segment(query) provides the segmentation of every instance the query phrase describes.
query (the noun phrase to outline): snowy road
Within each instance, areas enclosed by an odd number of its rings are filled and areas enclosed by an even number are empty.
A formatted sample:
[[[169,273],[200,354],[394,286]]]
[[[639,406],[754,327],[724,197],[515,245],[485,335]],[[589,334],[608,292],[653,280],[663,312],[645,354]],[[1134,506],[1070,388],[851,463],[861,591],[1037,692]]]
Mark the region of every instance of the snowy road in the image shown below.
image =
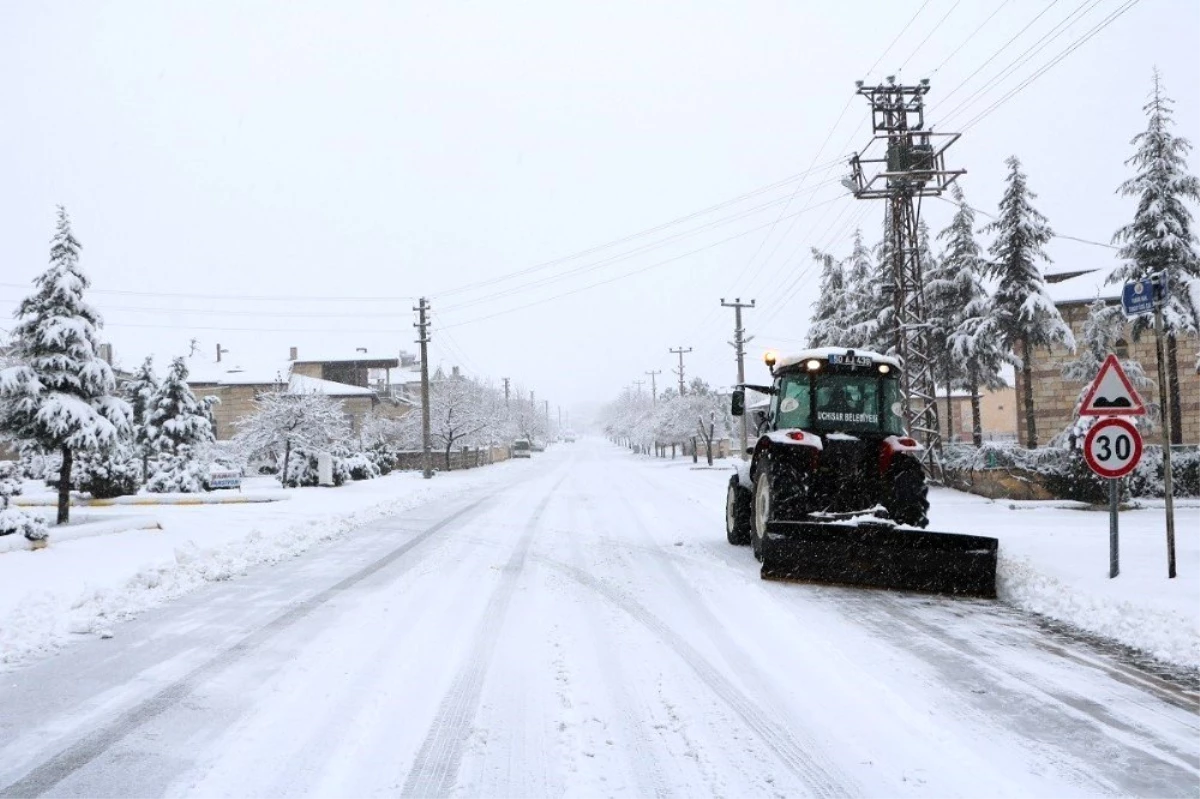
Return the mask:
[[[0,796],[846,796],[1196,796],[1200,788],[1200,724],[1196,694],[1137,669],[1085,642],[1051,631],[1003,604],[760,581],[750,551],[725,544],[721,512],[725,473],[647,460],[595,441],[553,448],[481,495],[424,506],[369,526],[342,541],[235,581],[216,583],[114,629],[114,638],[89,640],[0,679]]]

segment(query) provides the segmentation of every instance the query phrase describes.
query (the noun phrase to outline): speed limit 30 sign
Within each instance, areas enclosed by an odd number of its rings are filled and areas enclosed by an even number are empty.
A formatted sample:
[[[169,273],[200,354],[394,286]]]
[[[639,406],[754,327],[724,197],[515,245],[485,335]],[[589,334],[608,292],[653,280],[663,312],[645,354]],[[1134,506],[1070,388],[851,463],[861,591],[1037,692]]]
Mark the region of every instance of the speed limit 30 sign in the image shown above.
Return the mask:
[[[1095,424],[1086,435],[1083,452],[1088,466],[1100,477],[1113,479],[1123,477],[1131,472],[1138,464],[1142,455],[1143,445],[1141,437],[1134,425],[1123,418],[1104,418]]]

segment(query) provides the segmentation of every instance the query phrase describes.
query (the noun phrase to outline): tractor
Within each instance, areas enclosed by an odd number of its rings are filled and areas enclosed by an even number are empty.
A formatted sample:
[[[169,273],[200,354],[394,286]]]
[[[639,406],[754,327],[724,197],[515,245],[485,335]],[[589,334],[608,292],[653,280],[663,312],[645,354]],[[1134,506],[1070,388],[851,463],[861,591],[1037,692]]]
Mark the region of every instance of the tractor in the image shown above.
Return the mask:
[[[726,527],[729,544],[751,546],[765,577],[870,586],[948,594],[994,597],[998,543],[994,538],[927,531],[929,505],[922,445],[905,431],[899,360],[879,353],[832,347],[804,351],[784,358],[768,353],[766,362],[774,380],[770,386],[741,384],[733,392],[731,412],[737,417],[746,413],[745,392],[748,388],[770,398],[764,413],[757,414],[756,440],[727,486]]]

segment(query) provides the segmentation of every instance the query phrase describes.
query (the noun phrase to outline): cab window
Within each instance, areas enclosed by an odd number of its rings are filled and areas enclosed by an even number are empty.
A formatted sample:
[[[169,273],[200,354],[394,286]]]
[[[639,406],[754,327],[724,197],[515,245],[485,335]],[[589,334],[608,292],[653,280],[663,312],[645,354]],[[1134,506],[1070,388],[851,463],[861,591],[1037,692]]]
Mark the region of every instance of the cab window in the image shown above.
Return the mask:
[[[779,393],[776,398],[776,427],[781,429],[792,428],[805,428],[810,426],[810,395],[808,376],[802,376],[797,378],[785,378],[782,382]]]

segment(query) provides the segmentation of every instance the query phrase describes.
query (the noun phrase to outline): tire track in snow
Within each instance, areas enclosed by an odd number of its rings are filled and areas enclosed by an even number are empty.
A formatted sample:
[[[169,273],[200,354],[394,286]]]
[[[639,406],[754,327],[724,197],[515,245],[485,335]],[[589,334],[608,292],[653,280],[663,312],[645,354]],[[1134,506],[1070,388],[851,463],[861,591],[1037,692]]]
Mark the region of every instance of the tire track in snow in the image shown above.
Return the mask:
[[[564,474],[535,509],[513,553],[501,572],[500,582],[488,602],[478,629],[475,646],[441,703],[401,790],[401,797],[448,796],[455,786],[472,723],[477,713],[485,677],[519,578],[524,566],[541,516],[565,478]]]
[[[594,591],[618,607],[665,643],[697,676],[759,739],[781,762],[810,788],[813,796],[834,798],[862,793],[849,779],[835,772],[833,768],[817,761],[780,722],[773,718],[709,663],[706,658],[685,639],[634,599],[574,566],[547,558],[538,559],[563,572],[580,584]]]
[[[724,626],[704,603],[693,587],[678,571],[670,556],[655,540],[628,497],[628,493],[614,485],[613,495],[619,496],[633,525],[639,534],[659,555],[653,559],[686,607],[700,623],[701,628],[709,631],[710,638],[736,673],[757,685],[762,692],[769,696],[774,693],[773,686],[753,661],[726,636],[716,635]],[[788,768],[805,780],[819,796],[834,796],[862,793],[829,758],[822,755],[820,745],[810,739],[798,744],[795,737],[780,731],[792,746],[778,746],[768,743]],[[736,688],[729,684],[743,699],[744,703],[757,707]],[[760,729],[752,727],[761,737]],[[696,657],[704,658],[693,649]]]
[[[320,592],[296,604],[231,647],[123,713],[111,722],[94,731],[34,768],[16,782],[0,787],[0,797],[31,797],[45,794],[98,758],[137,729],[166,712],[186,698],[202,683],[249,655],[276,635],[298,622],[335,597],[388,566],[447,527],[472,513],[495,495],[493,491],[441,520],[408,540],[387,554]]]
[[[631,766],[637,785],[636,795],[645,796],[652,795],[661,799],[673,794],[653,753],[653,738],[648,734],[642,721],[643,714],[638,712],[630,692],[621,688],[624,681],[623,671],[609,632],[599,617],[594,605],[585,602],[582,610],[586,618],[604,682],[613,698],[625,732],[631,737]],[[576,534],[567,535],[572,566],[581,573],[586,562]],[[589,529],[597,529],[592,503],[586,502]],[[574,502],[571,506],[571,519],[573,523],[576,509]]]

